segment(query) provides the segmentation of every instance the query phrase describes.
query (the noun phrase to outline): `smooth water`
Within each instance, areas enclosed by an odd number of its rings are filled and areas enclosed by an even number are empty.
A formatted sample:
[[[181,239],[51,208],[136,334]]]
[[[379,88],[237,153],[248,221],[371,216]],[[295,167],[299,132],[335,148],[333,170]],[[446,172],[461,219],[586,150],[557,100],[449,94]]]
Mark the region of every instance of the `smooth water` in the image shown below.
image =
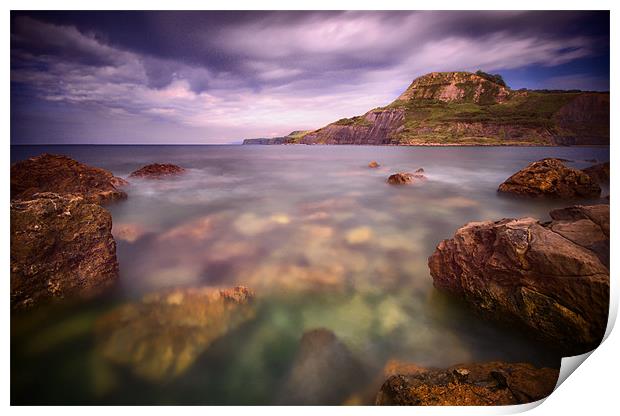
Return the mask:
[[[548,210],[569,205],[571,201],[523,200],[496,194],[497,185],[530,162],[546,157],[559,157],[580,168],[609,159],[609,148],[543,147],[224,146],[12,146],[12,162],[45,152],[65,154],[90,165],[106,168],[122,178],[148,162],[175,163],[188,169],[188,174],[167,180],[131,180],[127,200],[107,207],[112,212],[121,280],[112,296],[85,304],[36,311],[12,318],[11,392],[13,404],[57,403],[68,404],[269,404],[278,402],[301,335],[308,329],[327,328],[334,332],[366,368],[365,376],[352,382],[361,387],[341,398],[346,403],[369,403],[382,382],[382,369],[391,358],[439,368],[469,361],[525,361],[541,366],[559,367],[557,354],[516,331],[481,319],[457,301],[435,291],[426,262],[437,244],[469,221],[528,216],[548,220]],[[173,379],[148,382],[106,362],[99,355],[93,328],[98,317],[117,304],[141,298],[146,293],[175,286],[248,286],[257,293],[257,317],[213,343],[186,372]],[[422,166],[429,180],[409,186],[389,186],[384,180],[395,171],[412,171]],[[366,167],[372,159],[382,164],[377,170]]]

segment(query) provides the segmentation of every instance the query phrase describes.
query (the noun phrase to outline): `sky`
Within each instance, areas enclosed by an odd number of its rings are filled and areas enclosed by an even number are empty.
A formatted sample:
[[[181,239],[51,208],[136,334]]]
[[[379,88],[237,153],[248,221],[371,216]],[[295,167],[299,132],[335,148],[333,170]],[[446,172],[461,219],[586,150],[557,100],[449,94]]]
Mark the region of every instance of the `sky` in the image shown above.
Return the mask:
[[[373,108],[389,104],[417,77],[432,71],[483,71],[501,74],[511,88],[609,90],[609,12],[557,11],[476,11],[304,12],[276,11],[126,12],[11,12],[11,144],[208,144],[237,142],[245,138],[283,136],[294,130],[316,129],[341,118],[362,114]]]

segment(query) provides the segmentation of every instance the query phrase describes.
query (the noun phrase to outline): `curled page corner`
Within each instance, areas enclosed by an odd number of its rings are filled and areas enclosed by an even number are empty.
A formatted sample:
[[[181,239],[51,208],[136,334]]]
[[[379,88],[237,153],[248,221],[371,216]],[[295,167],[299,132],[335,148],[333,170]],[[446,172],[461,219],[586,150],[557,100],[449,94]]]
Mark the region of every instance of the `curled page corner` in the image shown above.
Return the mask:
[[[568,357],[563,357],[561,363],[559,375],[554,391],[590,356],[595,350],[593,350],[586,353],[579,355]]]

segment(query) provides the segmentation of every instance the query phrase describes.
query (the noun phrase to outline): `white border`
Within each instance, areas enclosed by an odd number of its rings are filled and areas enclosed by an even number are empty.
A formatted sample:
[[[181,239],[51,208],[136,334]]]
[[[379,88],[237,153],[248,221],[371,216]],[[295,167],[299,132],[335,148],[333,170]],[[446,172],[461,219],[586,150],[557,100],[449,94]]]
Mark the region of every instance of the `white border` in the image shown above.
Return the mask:
[[[565,0],[560,2],[524,0],[518,1],[491,1],[470,0],[466,2],[438,0],[421,2],[384,0],[380,2],[341,1],[335,0],[296,1],[264,1],[258,2],[230,0],[223,2],[214,2],[179,0],[172,2],[137,0],[108,0],[104,2],[86,2],[77,0],[49,1],[24,0],[3,2],[7,7],[2,17],[3,55],[5,61],[1,68],[4,81],[1,85],[3,90],[2,113],[5,137],[1,153],[5,184],[1,187],[2,197],[1,253],[3,263],[5,292],[0,298],[3,313],[2,326],[4,342],[0,346],[1,397],[3,405],[8,407],[10,402],[9,309],[9,225],[10,105],[9,84],[10,30],[10,9],[20,10],[73,9],[113,10],[120,9],[175,10],[233,9],[246,10],[282,9],[287,10],[344,10],[348,9],[441,10],[611,10],[611,90],[616,91],[618,24],[618,2],[590,0],[586,2],[573,0]],[[174,407],[174,412],[193,413],[202,415],[206,412],[224,414],[247,412],[270,415],[295,413],[301,415],[314,415],[318,412],[329,414],[374,414],[378,411],[396,414],[457,414],[462,415],[511,414],[530,409],[531,415],[556,414],[608,414],[617,406],[617,382],[620,368],[618,356],[620,351],[617,331],[609,332],[617,315],[618,303],[618,289],[617,276],[611,278],[612,288],[612,301],[607,338],[601,346],[592,353],[586,364],[581,366],[543,403],[513,407],[385,408],[363,407],[279,407],[254,407],[250,409],[239,407]],[[153,407],[145,408],[125,407],[110,409],[106,407],[48,407],[44,409],[37,407],[10,407],[9,412],[16,414],[29,414],[42,411],[51,415],[84,414],[104,415],[111,411],[124,413],[149,412],[155,415],[168,415],[172,409],[168,407]],[[616,225],[617,211],[612,203],[611,252],[617,252],[617,237],[620,232]],[[613,168],[611,182],[611,199],[615,196],[615,184],[618,179],[617,169]],[[618,145],[612,144],[610,149],[612,166],[618,161]],[[612,116],[611,141],[620,140],[616,136],[617,129]],[[616,95],[611,93],[612,115],[617,107]],[[615,272],[618,262],[613,255],[611,261],[611,271]],[[569,366],[563,365],[563,372]]]

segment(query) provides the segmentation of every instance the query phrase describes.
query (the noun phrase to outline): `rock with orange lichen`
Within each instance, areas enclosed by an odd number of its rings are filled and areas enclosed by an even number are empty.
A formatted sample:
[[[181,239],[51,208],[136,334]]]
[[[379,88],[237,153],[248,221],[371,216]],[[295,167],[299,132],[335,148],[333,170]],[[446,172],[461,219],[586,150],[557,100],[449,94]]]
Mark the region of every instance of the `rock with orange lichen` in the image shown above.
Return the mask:
[[[123,305],[102,316],[96,323],[97,348],[101,355],[110,362],[130,368],[134,374],[149,381],[160,382],[177,377],[186,371],[205,350],[216,340],[256,315],[252,302],[255,293],[245,287],[239,286],[231,289],[220,289],[208,287],[177,289],[148,294],[140,301]]]
[[[418,173],[399,172],[389,176],[386,183],[393,185],[397,185],[410,184],[421,181],[425,180],[426,178],[422,173],[418,172]]]
[[[526,167],[513,175],[499,186],[498,191],[502,193],[509,193],[521,196],[534,197],[567,198],[594,198],[600,196],[601,189],[596,180],[587,173],[583,171],[565,166],[561,159],[547,158],[530,164]]]
[[[49,154],[48,153],[22,161],[18,162],[11,166],[11,199],[19,199],[24,200],[33,199],[35,194],[40,193],[51,192],[61,195],[70,194],[81,197],[88,202],[102,204],[127,198],[126,193],[118,189],[128,183],[124,180],[114,176],[111,172],[104,169],[89,166],[76,161],[66,156]]]
[[[529,403],[545,398],[553,392],[559,375],[558,369],[538,368],[526,363],[488,362],[490,363],[461,364],[444,369],[427,369],[408,364],[401,369],[392,368],[397,374],[391,376],[385,381],[376,397],[376,404],[381,405],[455,406],[476,405],[509,405]]]
[[[10,275],[11,297],[11,305],[13,309],[25,309],[50,301],[72,298],[90,298],[99,294],[112,287],[118,277],[118,266],[116,254],[116,244],[111,234],[112,220],[109,212],[98,204],[91,203],[81,197],[73,195],[61,195],[48,192],[36,194],[27,200],[12,200],[10,210],[11,245],[10,249],[11,271]]]
[[[168,177],[177,175],[185,173],[187,171],[185,169],[179,166],[172,164],[166,164],[154,163],[142,167],[129,175],[130,178],[162,179]]]

